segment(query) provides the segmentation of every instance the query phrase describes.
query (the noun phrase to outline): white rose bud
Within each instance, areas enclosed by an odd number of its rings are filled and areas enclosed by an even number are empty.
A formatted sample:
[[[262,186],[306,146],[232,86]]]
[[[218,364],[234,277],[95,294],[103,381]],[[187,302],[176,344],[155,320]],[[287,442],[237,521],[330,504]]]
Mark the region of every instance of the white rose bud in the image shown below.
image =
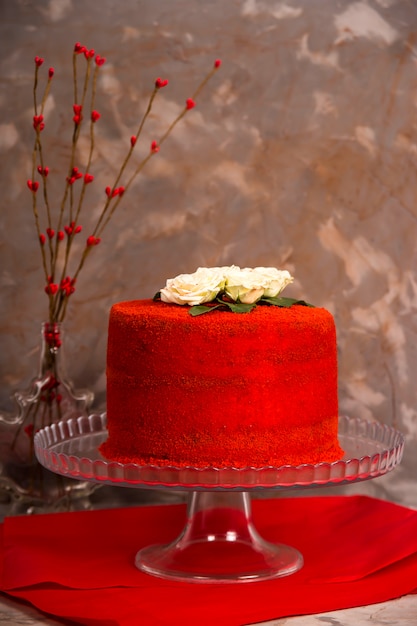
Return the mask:
[[[161,299],[163,302],[194,306],[214,300],[218,294],[224,287],[224,268],[199,268],[192,274],[182,274],[172,279],[167,280],[165,288],[160,290]]]
[[[253,304],[264,295],[264,288],[262,284],[262,277],[248,268],[242,270],[238,267],[232,267],[226,272],[225,279],[225,292],[233,301],[248,304]]]
[[[281,270],[271,267],[257,267],[252,270],[262,277],[262,283],[265,289],[264,294],[265,297],[277,297],[287,285],[293,282],[293,278],[287,270]]]

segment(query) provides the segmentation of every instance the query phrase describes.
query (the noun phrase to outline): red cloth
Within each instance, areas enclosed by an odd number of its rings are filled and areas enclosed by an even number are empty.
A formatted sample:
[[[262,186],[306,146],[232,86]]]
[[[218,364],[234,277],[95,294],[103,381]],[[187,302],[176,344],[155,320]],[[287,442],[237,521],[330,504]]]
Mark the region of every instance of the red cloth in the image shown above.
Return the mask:
[[[0,559],[1,590],[12,596],[26,600],[44,612],[82,624],[102,626],[177,626],[213,626],[237,626],[297,614],[309,614],[374,603],[417,592],[417,512],[394,504],[362,496],[253,500],[253,520],[258,531],[267,540],[296,547],[304,556],[305,566],[296,574],[270,581],[226,585],[170,582],[139,572],[134,565],[135,552],[146,545],[169,542],[179,534],[185,522],[185,505],[170,505],[6,518],[3,527],[3,549]]]

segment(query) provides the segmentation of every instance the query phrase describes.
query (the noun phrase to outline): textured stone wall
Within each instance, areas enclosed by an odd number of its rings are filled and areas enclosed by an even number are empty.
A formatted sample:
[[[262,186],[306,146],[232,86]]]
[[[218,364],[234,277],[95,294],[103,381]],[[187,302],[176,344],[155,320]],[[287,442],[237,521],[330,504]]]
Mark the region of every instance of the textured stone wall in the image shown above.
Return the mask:
[[[366,484],[367,491],[416,505],[417,439],[417,334],[416,176],[417,130],[417,4],[402,0],[273,0],[99,0],[4,0],[0,4],[0,146],[1,160],[0,333],[0,409],[11,411],[10,392],[27,382],[37,369],[39,324],[48,314],[40,257],[27,184],[31,169],[33,57],[39,55],[55,69],[44,137],[53,199],[57,205],[62,189],[55,182],[66,175],[72,113],[71,54],[76,40],[107,58],[99,79],[97,107],[103,116],[97,124],[96,155],[92,168],[96,180],[88,189],[83,223],[100,215],[106,184],[111,184],[142,113],[157,75],[170,80],[159,96],[137,152],[145,156],[150,142],[161,135],[217,57],[224,61],[220,70],[198,98],[196,105],[135,182],[82,273],[66,319],[68,370],[76,386],[89,387],[97,393],[97,407],[105,404],[105,356],[108,309],[114,301],[152,296],[170,277],[204,266],[235,264],[243,266],[270,265],[291,270],[297,280],[285,293],[327,307],[335,316],[338,331],[340,396],[340,412],[397,426],[406,434],[407,446],[403,465],[389,476]],[[81,168],[86,161],[87,147],[82,143],[78,156]]]

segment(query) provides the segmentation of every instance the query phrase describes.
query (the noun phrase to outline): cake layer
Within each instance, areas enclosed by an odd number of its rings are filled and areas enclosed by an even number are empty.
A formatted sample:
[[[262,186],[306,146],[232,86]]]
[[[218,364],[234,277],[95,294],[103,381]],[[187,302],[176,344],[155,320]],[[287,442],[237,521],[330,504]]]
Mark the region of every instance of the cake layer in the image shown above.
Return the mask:
[[[290,308],[260,305],[245,315],[218,310],[196,317],[190,316],[188,307],[144,300],[118,303],[112,307],[109,324],[107,368],[107,413],[109,437],[100,450],[108,458],[124,462],[201,466],[238,467],[331,462],[343,456],[337,440],[337,366],[335,326],[331,314],[323,309],[295,305]]]

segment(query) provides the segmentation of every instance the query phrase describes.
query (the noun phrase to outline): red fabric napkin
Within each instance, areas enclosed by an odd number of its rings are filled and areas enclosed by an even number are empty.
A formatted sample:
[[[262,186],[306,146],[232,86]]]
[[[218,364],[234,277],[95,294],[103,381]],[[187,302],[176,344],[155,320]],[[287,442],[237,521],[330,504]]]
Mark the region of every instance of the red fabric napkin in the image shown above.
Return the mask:
[[[305,566],[294,575],[269,581],[226,585],[170,582],[139,572],[134,565],[135,554],[142,546],[173,541],[183,528],[186,512],[184,505],[168,505],[7,518],[3,526],[3,550],[0,554],[1,590],[12,596],[26,600],[44,612],[82,624],[106,626],[168,625],[195,626],[237,626],[297,614],[309,614],[374,603],[417,592],[417,512],[394,504],[362,496],[259,499],[252,502],[253,520],[258,531],[267,540],[296,547],[304,556]]]

